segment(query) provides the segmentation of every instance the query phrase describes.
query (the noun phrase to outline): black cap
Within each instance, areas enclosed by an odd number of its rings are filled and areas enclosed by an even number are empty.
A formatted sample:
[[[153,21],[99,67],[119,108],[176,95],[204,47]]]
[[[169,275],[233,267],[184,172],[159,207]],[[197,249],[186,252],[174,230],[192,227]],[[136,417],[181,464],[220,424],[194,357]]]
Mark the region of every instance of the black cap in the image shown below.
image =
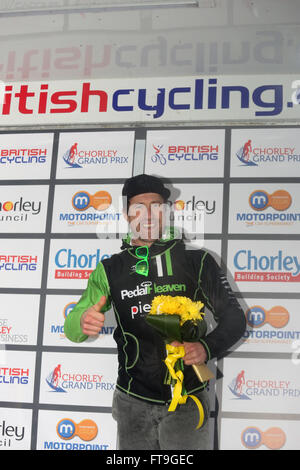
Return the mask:
[[[122,195],[127,197],[127,202],[133,197],[139,194],[150,193],[160,194],[166,202],[170,195],[170,191],[164,186],[162,181],[157,177],[145,174],[141,174],[130,178],[126,180],[122,191]]]

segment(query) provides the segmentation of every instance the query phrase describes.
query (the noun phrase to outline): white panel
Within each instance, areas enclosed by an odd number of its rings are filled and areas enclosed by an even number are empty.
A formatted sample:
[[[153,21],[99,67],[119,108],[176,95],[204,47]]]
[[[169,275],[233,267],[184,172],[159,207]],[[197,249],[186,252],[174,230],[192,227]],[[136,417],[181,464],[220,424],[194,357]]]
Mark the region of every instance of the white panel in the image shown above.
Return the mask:
[[[89,337],[85,342],[75,344],[67,339],[64,333],[64,321],[66,317],[72,310],[81,296],[48,295],[46,299],[44,330],[43,344],[51,346],[70,347],[70,346],[83,347],[111,347],[115,348],[116,344],[113,338],[113,334],[116,326],[114,315],[112,309],[105,313],[105,324],[97,338],[93,337]]]
[[[76,179],[84,178],[88,179],[97,177],[101,178],[127,178],[132,175],[134,140],[134,132],[92,132],[86,133],[84,132],[76,133],[61,133],[59,141],[58,159],[57,172],[56,177],[59,179]]]
[[[40,296],[31,294],[0,294],[0,343],[9,345],[13,344],[18,346],[31,345],[37,345],[37,334],[39,311]]]
[[[232,129],[231,152],[231,177],[287,177],[300,175],[300,156],[299,129],[286,129],[282,128],[274,129],[247,129]]]
[[[42,359],[40,390],[40,403],[90,406],[97,406],[110,407],[112,404],[112,397],[115,386],[117,371],[117,355],[95,354],[44,353]]]
[[[232,284],[234,289],[238,288],[241,291],[248,292],[279,292],[292,292],[299,293],[300,271],[300,260],[299,255],[300,241],[288,240],[237,240],[228,242],[228,261],[227,265],[233,281]]]
[[[116,423],[110,414],[104,413],[81,413],[73,411],[39,410],[37,450],[74,450],[72,451],[82,450],[107,451],[116,449]]]
[[[300,215],[299,211],[300,203],[299,184],[280,183],[274,184],[269,184],[263,183],[230,184],[229,227],[229,233],[252,234],[298,234],[300,230]]]
[[[33,391],[35,375],[35,369],[36,353],[29,351],[14,351],[11,350],[7,351],[2,351],[0,358],[0,379],[1,383],[0,392],[0,401],[27,403],[32,403],[33,399]]]
[[[299,414],[300,410],[299,400],[300,392],[300,380],[298,372],[298,365],[293,363],[290,359],[267,359],[225,358],[224,363],[222,386],[222,410],[236,412],[268,413]]]
[[[108,185],[102,184],[94,185],[83,184],[79,185],[56,185],[52,223],[52,233],[96,233],[94,234],[126,233],[127,225],[122,212],[123,207],[121,193],[122,189],[122,185]]]
[[[239,352],[288,353],[297,356],[297,351],[300,345],[300,332],[299,299],[272,299],[246,298],[247,306],[245,313],[247,321],[247,328],[239,345]]]
[[[0,281],[1,287],[17,288],[21,287],[28,288],[41,288],[41,280],[43,261],[44,240],[38,239],[1,239],[0,258]]]
[[[56,288],[85,289],[90,275],[100,261],[109,257],[113,254],[120,251],[121,240],[116,239],[104,240],[52,240],[50,250],[48,276],[48,288]]]
[[[224,144],[225,134],[224,130],[179,130],[147,131],[145,171],[165,177],[215,177],[222,177],[224,173]]]

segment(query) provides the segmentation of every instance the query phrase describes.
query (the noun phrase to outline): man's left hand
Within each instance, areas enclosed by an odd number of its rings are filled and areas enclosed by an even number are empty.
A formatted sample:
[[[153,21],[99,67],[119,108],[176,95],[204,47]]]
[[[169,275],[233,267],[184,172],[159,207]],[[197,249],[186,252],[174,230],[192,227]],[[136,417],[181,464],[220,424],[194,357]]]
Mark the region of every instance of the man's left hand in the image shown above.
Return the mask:
[[[183,360],[186,365],[201,364],[205,363],[207,359],[207,355],[206,351],[204,347],[201,343],[198,342],[194,343],[185,342],[182,344],[176,341],[175,341],[171,343],[171,344],[178,347],[183,345],[185,350],[185,355],[183,358]]]

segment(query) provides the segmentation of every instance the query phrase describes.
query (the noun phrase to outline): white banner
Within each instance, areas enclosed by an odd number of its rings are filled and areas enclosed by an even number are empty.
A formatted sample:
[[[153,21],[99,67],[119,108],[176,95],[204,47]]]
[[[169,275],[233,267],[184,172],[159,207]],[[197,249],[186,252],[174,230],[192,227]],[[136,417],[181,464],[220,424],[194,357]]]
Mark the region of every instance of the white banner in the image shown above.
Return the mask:
[[[290,120],[298,120],[300,115],[299,79],[298,75],[241,75],[205,76],[196,77],[170,77],[126,78],[126,85],[123,79],[64,80],[49,82],[19,82],[6,84],[2,83],[2,95],[0,111],[0,126],[34,125],[85,124],[151,122],[189,122],[269,120],[275,121],[279,119]]]

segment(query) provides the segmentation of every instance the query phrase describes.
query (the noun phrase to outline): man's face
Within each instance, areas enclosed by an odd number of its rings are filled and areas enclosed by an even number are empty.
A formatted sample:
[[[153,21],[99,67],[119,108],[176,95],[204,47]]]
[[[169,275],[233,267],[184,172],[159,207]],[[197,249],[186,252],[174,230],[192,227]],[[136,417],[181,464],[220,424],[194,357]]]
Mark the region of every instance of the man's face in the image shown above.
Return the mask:
[[[161,195],[154,193],[145,193],[134,196],[130,199],[130,203],[128,211],[128,220],[130,227],[136,238],[146,242],[151,242],[159,239],[162,235],[164,220],[164,201]]]

